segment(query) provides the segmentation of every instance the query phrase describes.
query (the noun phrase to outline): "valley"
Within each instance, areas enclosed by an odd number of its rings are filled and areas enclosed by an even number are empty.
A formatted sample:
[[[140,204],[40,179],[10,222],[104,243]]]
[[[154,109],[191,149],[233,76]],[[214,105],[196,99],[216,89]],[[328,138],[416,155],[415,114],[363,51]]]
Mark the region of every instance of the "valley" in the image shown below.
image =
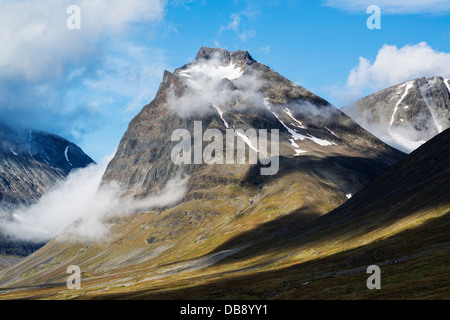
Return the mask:
[[[450,182],[449,159],[450,131],[444,129],[408,155],[386,144],[333,105],[253,59],[248,52],[202,47],[193,62],[171,72],[166,71],[155,99],[143,108],[130,124],[104,174],[99,191],[115,182],[119,183],[122,197],[143,201],[182,177],[188,181],[182,199],[171,205],[159,205],[102,218],[110,233],[99,241],[91,239],[65,238],[63,233],[35,252],[0,272],[0,299],[190,299],[194,300],[319,299],[448,299],[450,275],[448,268],[450,203],[447,190]],[[248,136],[232,135],[248,152],[237,152],[233,162],[211,163],[173,163],[172,152],[180,141],[171,137],[179,129],[195,133],[195,121],[202,121],[202,130],[197,136],[208,130],[218,130],[216,154],[228,155],[226,129],[242,128],[244,133],[264,129],[279,130],[279,169],[274,175],[261,175],[264,164],[249,162],[251,146],[260,146]],[[382,271],[382,290],[369,290],[366,285],[368,265],[378,265]],[[66,288],[67,268],[70,264],[81,267],[81,290],[70,290]],[[208,146],[208,142],[189,137],[182,145],[202,152]],[[398,105],[409,96],[401,91],[402,97]]]

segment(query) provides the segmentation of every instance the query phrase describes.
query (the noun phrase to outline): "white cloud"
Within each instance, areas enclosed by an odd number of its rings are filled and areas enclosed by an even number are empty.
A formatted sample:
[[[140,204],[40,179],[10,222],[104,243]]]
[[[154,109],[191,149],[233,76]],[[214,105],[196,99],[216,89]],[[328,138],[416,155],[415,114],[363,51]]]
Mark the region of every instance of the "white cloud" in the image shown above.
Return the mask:
[[[221,26],[218,32],[218,36],[227,31],[233,31],[237,36],[240,40],[244,42],[256,35],[256,30],[251,26],[251,22],[254,21],[259,13],[256,9],[250,7],[249,9],[239,12],[231,14],[230,19],[232,20],[225,26]],[[216,45],[218,42],[216,39]]]
[[[52,238],[60,232],[66,227],[80,218],[92,218],[93,213],[100,216],[112,209],[118,202],[113,198],[111,199],[104,193],[94,201],[94,196],[96,193],[104,171],[106,167],[106,162],[102,165],[92,165],[87,168],[78,170],[70,174],[67,179],[55,187],[55,189],[49,192],[36,204],[29,207],[23,207],[19,208],[13,212],[13,219],[4,219],[0,227],[3,233],[22,240],[47,240]],[[101,206],[102,211],[99,210]]]
[[[271,50],[271,47],[269,46],[263,46],[265,47],[261,47],[258,51],[266,54],[269,54]]]
[[[342,93],[340,99],[345,95],[344,100],[354,99],[364,93],[373,92],[410,80],[421,77],[432,76],[437,76],[450,77],[450,53],[440,52],[436,51],[425,42],[422,42],[415,45],[406,45],[400,48],[393,45],[385,45],[379,50],[374,62],[360,56],[359,63],[354,69],[350,71],[345,88],[335,88],[332,90],[336,94]]]
[[[50,0],[26,0],[20,1],[0,0],[0,42],[2,46],[0,53],[0,77],[21,77],[26,80],[35,81],[52,74],[59,74],[67,62],[80,61],[87,55],[98,49],[96,45],[98,40],[105,35],[121,34],[131,23],[140,21],[159,20],[162,16],[165,2],[161,0],[88,0],[77,1],[81,11],[81,30],[67,30],[66,21],[69,16],[66,12],[68,6],[75,3],[69,0],[56,1]]]
[[[228,106],[237,99],[247,100],[247,102],[256,105],[262,104],[263,98],[259,90],[263,82],[254,74],[244,74],[242,69],[232,64],[228,65],[224,65],[220,56],[218,53],[210,59],[197,61],[179,74],[188,87],[183,95],[179,96],[172,90],[169,92],[168,103],[169,108],[176,112],[180,116],[190,116],[195,113],[200,113],[217,112],[210,106],[215,105],[222,108]],[[233,87],[228,83],[225,79],[233,81]]]
[[[159,26],[164,14],[166,0],[24,0],[18,1],[0,0],[0,120],[9,124],[30,127],[55,133],[81,144],[86,134],[102,129],[123,111],[127,111],[124,118],[148,102],[156,90],[165,66],[162,51],[150,49],[151,44],[129,40],[128,36],[137,31],[141,32],[145,21],[145,31],[151,37],[149,30]],[[66,23],[68,18],[67,7],[74,4],[81,7],[81,30],[68,30]]]
[[[352,12],[365,12],[368,7],[375,4],[381,7],[382,13],[395,14],[413,14],[436,13],[450,13],[450,1],[446,0],[376,0],[378,1],[370,0],[324,0],[324,5]]]
[[[12,213],[0,212],[0,229],[2,233],[20,240],[46,241],[55,237],[62,241],[102,241],[108,236],[109,230],[104,218],[122,214],[146,211],[156,207],[162,207],[176,203],[182,198],[186,189],[188,178],[176,178],[168,182],[163,190],[144,199],[136,200],[130,197],[120,197],[123,193],[118,184],[113,184],[99,188],[102,177],[108,163],[112,156],[112,154],[103,160],[101,165],[94,165],[72,172],[68,177],[40,199],[38,203],[28,207],[20,207]]]

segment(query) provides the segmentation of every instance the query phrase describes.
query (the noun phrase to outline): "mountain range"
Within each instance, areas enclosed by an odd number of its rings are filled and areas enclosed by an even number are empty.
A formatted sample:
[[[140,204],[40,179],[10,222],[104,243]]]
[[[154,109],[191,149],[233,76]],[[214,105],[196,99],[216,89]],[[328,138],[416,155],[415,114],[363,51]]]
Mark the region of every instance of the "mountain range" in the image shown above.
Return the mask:
[[[253,59],[248,52],[202,47],[193,62],[171,72],[166,71],[155,98],[133,119],[103,177],[100,190],[116,183],[120,188],[120,197],[144,204],[136,210],[104,218],[101,222],[110,230],[101,241],[73,239],[69,240],[62,234],[16,264],[0,272],[0,298],[84,299],[89,298],[126,299],[258,299],[339,298],[448,297],[448,273],[445,269],[445,260],[449,250],[448,223],[449,204],[447,192],[449,181],[448,148],[450,132],[442,127],[441,133],[408,155],[383,142],[333,105]],[[366,287],[366,267],[378,263],[383,269],[383,285],[386,289],[378,296]],[[172,138],[177,130],[194,138],[183,144],[183,153],[193,149],[194,164],[175,162],[173,151],[181,141]],[[277,147],[271,146],[271,162],[276,150],[279,163],[276,171],[269,175],[260,174],[268,166],[262,131],[279,140]],[[82,271],[83,285],[82,290],[68,291],[65,285],[68,265],[78,265]],[[411,95],[409,86],[399,93],[398,108]],[[145,201],[164,193],[164,201]],[[252,163],[252,151],[259,156],[260,162]],[[245,146],[247,152],[239,153],[239,143]],[[201,138],[195,135],[201,122]],[[214,132],[214,142],[205,135]],[[212,157],[220,163],[208,162]],[[245,133],[260,133],[260,137]]]

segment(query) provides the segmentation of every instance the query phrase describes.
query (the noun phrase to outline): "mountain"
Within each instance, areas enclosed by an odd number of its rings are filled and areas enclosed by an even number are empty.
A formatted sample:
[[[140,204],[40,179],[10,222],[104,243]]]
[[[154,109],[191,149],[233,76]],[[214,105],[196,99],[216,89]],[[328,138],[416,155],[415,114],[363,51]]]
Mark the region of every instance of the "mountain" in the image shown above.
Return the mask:
[[[385,142],[398,149],[408,153],[412,151],[439,133],[450,127],[450,79],[444,79],[440,77],[423,77],[396,85],[380,91],[361,99],[356,102],[340,109],[354,119],[364,128]]]
[[[127,287],[133,280],[139,287],[144,279],[182,277],[185,272],[208,269],[222,260],[242,252],[248,254],[249,259],[242,263],[238,261],[239,269],[262,270],[278,258],[264,254],[267,249],[296,236],[299,231],[347,201],[354,194],[406,155],[387,145],[365,130],[349,117],[323,99],[253,59],[247,51],[230,52],[220,49],[203,47],[194,61],[172,72],[166,71],[155,98],[133,119],[103,177],[101,190],[110,184],[119,184],[123,198],[146,204],[136,212],[126,212],[103,220],[110,232],[103,241],[72,239],[67,243],[64,233],[18,264],[0,273],[0,287],[30,286],[63,282],[68,264],[79,265],[93,295],[101,294],[110,281]],[[156,195],[164,195],[165,200],[177,200],[169,205],[163,201],[147,201]],[[259,162],[252,162],[255,152],[259,157]],[[182,194],[174,186],[184,186]],[[240,145],[245,147],[245,153],[240,153]],[[178,162],[182,151],[184,162]]]
[[[450,299],[450,273],[448,269],[448,259],[450,251],[450,201],[448,195],[450,184],[450,129],[447,129],[398,162],[342,205],[308,225],[297,230],[295,236],[282,238],[279,242],[252,244],[261,248],[259,255],[254,255],[255,247],[248,247],[224,259],[212,270],[187,273],[185,277],[170,275],[155,283],[157,277],[150,279],[138,278],[135,288],[128,278],[129,286],[109,294],[96,293],[104,299],[181,299],[185,297],[192,299],[280,299],[288,300],[305,299],[404,299],[408,300],[427,299]],[[381,290],[369,290],[365,283],[370,275],[367,270],[372,264],[381,268]],[[238,244],[230,242],[219,249],[225,250]],[[178,270],[173,267],[167,270]]]
[[[6,207],[20,205],[29,205],[36,202],[42,195],[58,182],[65,178],[72,170],[79,168],[83,168],[95,162],[88,156],[75,144],[65,139],[50,133],[34,130],[13,129],[0,123],[0,205]]]
[[[200,119],[203,123],[203,131],[213,128],[223,132],[227,129],[280,129],[280,154],[288,167],[295,167],[313,159],[326,162],[333,157],[337,160],[352,162],[350,170],[357,170],[366,178],[366,182],[375,176],[372,171],[367,177],[367,161],[373,161],[372,169],[378,173],[404,156],[400,153],[386,145],[360,127],[355,122],[326,101],[303,88],[291,82],[269,68],[255,61],[248,53],[243,51],[229,52],[225,50],[204,47],[199,52],[195,60],[172,73],[166,71],[161,85],[155,99],[134,118],[120,143],[115,156],[109,164],[103,179],[104,183],[115,181],[120,182],[126,193],[144,197],[161,188],[171,179],[182,173],[193,175],[198,171],[217,167],[194,165],[185,166],[175,165],[171,159],[171,152],[175,144],[171,139],[172,132],[180,128],[186,128],[193,134],[193,122]],[[222,176],[208,177],[211,183],[222,184],[241,182],[236,175],[236,166],[230,166],[228,172],[222,172]],[[339,183],[335,181],[342,193],[347,194],[355,192],[364,182],[346,183],[351,177],[345,174]],[[321,165],[317,172],[328,171],[322,174],[326,176],[331,169]],[[192,178],[190,186],[194,188],[193,183],[201,184],[198,179]],[[347,170],[344,163],[340,170]],[[249,144],[253,148],[258,146]]]
[[[37,202],[44,194],[61,181],[74,169],[83,168],[95,162],[76,145],[63,138],[50,133],[29,129],[19,129],[0,123],[0,219],[14,219],[12,212],[17,206],[27,206]],[[25,256],[39,248],[43,244],[39,243],[22,242],[11,239],[4,234],[0,234],[0,254]]]
[[[450,129],[447,129],[398,162],[352,197],[349,201],[305,227],[298,230],[296,235],[272,246],[265,245],[262,257],[270,256],[273,265],[257,272],[241,269],[245,260],[252,260],[252,266],[267,260],[263,258],[258,259],[249,251],[243,251],[221,262],[221,267],[209,273],[197,274],[173,289],[169,286],[177,283],[178,279],[147,286],[133,293],[128,290],[103,297],[113,299],[123,298],[178,299],[185,297],[192,299],[357,299],[404,300],[431,299],[448,300],[450,296],[450,273],[448,267],[448,259],[450,251],[450,202],[448,191],[450,187]],[[367,270],[372,264],[381,268],[381,290],[369,290],[366,286]],[[219,276],[225,271],[234,275],[227,277]],[[188,285],[189,281],[197,281],[196,285]],[[201,275],[208,279],[199,282]]]
[[[194,259],[173,261],[167,252],[171,249],[169,242],[149,252],[138,247],[149,228],[144,214],[131,219],[124,217],[114,219],[113,223],[120,232],[134,230],[132,237],[120,237],[115,243],[62,247],[55,242],[14,268],[0,274],[1,281],[16,279],[16,286],[0,289],[2,299],[18,298],[63,299],[172,299],[207,300],[321,299],[445,299],[449,299],[448,255],[450,251],[450,204],[447,191],[450,186],[450,129],[447,129],[394,165],[342,205],[308,225],[296,229],[292,235],[279,234],[272,236],[270,242],[258,237],[261,233],[251,230],[220,246],[219,250]],[[80,263],[83,273],[82,289],[70,292],[65,285],[65,269],[68,263]],[[369,276],[366,271],[371,264],[381,268],[381,290],[369,290],[365,284]],[[274,220],[258,228],[272,229],[278,223]],[[253,238],[254,241],[241,248],[237,239],[242,242]],[[100,264],[102,268],[90,274],[90,266]],[[20,277],[38,278],[28,282],[20,282]],[[156,265],[145,261],[153,259],[160,260]],[[109,260],[101,258],[102,250],[108,250],[104,254]]]
[[[160,269],[158,275],[151,278],[131,277],[121,283],[124,287],[117,286],[117,291],[106,293],[97,291],[92,287],[100,283],[93,281],[85,292],[104,299],[206,299],[282,299],[286,300],[335,299],[450,299],[450,274],[448,268],[448,256],[450,252],[450,202],[448,196],[450,185],[450,129],[447,129],[398,162],[339,207],[310,224],[296,230],[294,235],[273,237],[269,243],[256,238],[255,243],[237,252],[230,249],[238,247],[250,236],[250,232],[224,244],[218,250],[232,253],[212,267],[194,271],[185,264],[167,265]],[[381,268],[381,290],[369,290],[365,284],[368,278],[367,267],[375,264]],[[51,297],[64,294],[60,289],[44,291]],[[183,267],[189,269],[183,274]]]

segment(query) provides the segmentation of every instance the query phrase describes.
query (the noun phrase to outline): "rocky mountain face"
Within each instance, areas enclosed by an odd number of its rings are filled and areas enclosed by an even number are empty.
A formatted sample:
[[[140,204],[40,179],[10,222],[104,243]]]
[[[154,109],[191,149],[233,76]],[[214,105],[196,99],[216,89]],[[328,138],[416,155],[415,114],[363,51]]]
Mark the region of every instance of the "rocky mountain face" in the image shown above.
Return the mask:
[[[177,204],[144,210],[139,214],[126,214],[104,220],[111,231],[110,237],[102,243],[67,243],[59,239],[53,240],[18,266],[0,274],[0,286],[41,284],[64,280],[68,263],[76,264],[93,276],[128,273],[136,268],[156,275],[165,274],[164,266],[188,263],[192,267],[179,266],[181,270],[206,267],[245,247],[256,255],[261,249],[258,244],[273,244],[296,235],[298,231],[345,202],[354,194],[406,155],[387,145],[365,130],[349,117],[320,97],[288,80],[268,67],[256,61],[245,51],[229,52],[225,50],[203,47],[194,61],[172,72],[166,71],[155,99],[133,119],[103,177],[102,185],[119,182],[124,196],[133,196],[137,202],[165,189],[182,177],[188,179],[184,196]],[[174,150],[182,143],[178,136],[172,138],[178,129],[189,137],[183,143],[183,153],[190,156],[182,163],[174,161]],[[262,169],[272,167],[278,169],[271,174],[264,175]],[[251,160],[251,151],[257,154],[260,161],[255,164]],[[239,154],[238,144],[245,145],[245,154]],[[212,138],[207,136],[208,131],[214,133]],[[210,148],[214,141],[218,147]],[[213,157],[217,162],[207,162]],[[255,137],[251,130],[259,134]],[[265,131],[267,139],[262,138]]]
[[[450,202],[448,196],[450,185],[450,129],[447,129],[392,166],[342,205],[303,228],[297,229],[295,234],[290,237],[279,235],[267,241],[263,238],[221,262],[216,269],[201,273],[213,280],[189,285],[189,281],[202,277],[197,274],[186,281],[183,286],[172,289],[164,289],[182,282],[179,278],[167,276],[166,280],[156,284],[148,283],[139,290],[125,289],[102,297],[114,299],[120,298],[179,299],[186,297],[193,299],[247,299],[251,298],[292,300],[301,299],[414,299],[447,299],[449,295],[448,255],[450,251]],[[381,269],[381,290],[370,290],[366,287],[367,271],[369,265],[378,265]],[[221,246],[220,251],[238,247],[246,241],[246,236],[242,235]],[[232,276],[221,277],[224,271]]]
[[[11,212],[18,206],[27,206],[36,202],[49,190],[68,175],[74,169],[85,167],[95,162],[88,156],[75,144],[55,135],[41,131],[12,128],[4,124],[0,124],[0,219],[14,219]],[[0,254],[25,256],[34,251],[43,244],[24,243],[12,240],[0,233]]]
[[[126,289],[104,296],[113,299],[121,298],[178,299],[185,297],[192,299],[246,299],[250,298],[294,300],[299,299],[401,299],[449,299],[449,285],[448,258],[450,251],[450,202],[448,196],[450,185],[450,128],[430,140],[374,180],[342,205],[303,228],[299,228],[294,236],[274,238],[269,242],[260,241],[220,262],[216,270],[202,273],[213,280],[171,289],[163,289],[182,281],[169,277],[161,283],[147,285],[139,290]],[[371,264],[381,268],[381,290],[367,290],[368,268]],[[235,238],[219,249],[224,250],[240,245]],[[225,271],[234,275],[228,277],[219,276]],[[241,236],[237,239],[244,242],[247,237]],[[256,253],[259,246],[259,259]],[[187,277],[191,282],[195,279]],[[244,264],[247,268],[241,269]]]
[[[170,140],[173,132],[182,127],[194,134],[194,121],[202,121],[203,130],[217,129],[224,133],[228,129],[268,129],[278,129],[280,133],[280,145],[281,167],[305,167],[317,160],[322,163],[333,162],[330,166],[321,165],[314,169],[317,173],[339,185],[339,189],[347,194],[352,193],[396,161],[403,157],[401,153],[386,145],[360,127],[350,118],[326,101],[283,77],[266,66],[256,61],[245,51],[229,52],[225,50],[204,47],[199,52],[195,60],[172,73],[167,71],[155,99],[133,119],[104,175],[103,182],[120,181],[125,193],[144,197],[160,189],[171,179],[181,174],[191,176],[212,166],[192,165],[175,165],[171,159],[171,152],[177,143]],[[205,184],[217,185],[244,182],[237,177],[245,172],[234,166],[227,166],[228,172],[221,177],[214,174],[206,178],[192,177],[188,190],[194,190]],[[247,147],[258,149],[256,142],[247,141]],[[358,171],[358,177],[348,174],[347,169]],[[339,171],[331,168],[339,163]]]
[[[364,128],[385,142],[398,149],[409,153],[439,133],[450,127],[450,79],[444,79],[440,77],[429,77],[412,80],[383,90],[363,98],[352,104],[340,109],[358,122]]]
[[[73,170],[79,168],[83,168],[95,162],[88,156],[75,144],[55,135],[49,133],[33,130],[12,129],[5,125],[0,125],[0,203],[3,207],[18,205],[28,205],[35,202],[47,191],[59,181],[65,177]]]
[[[398,162],[338,208],[290,234],[282,233],[272,234],[270,239],[264,231],[274,231],[281,222],[276,219],[259,226],[263,231],[249,230],[218,246],[223,250],[187,260],[180,254],[177,261],[172,261],[173,249],[170,242],[145,246],[143,240],[147,232],[154,233],[152,219],[149,214],[115,218],[111,223],[121,235],[106,244],[81,244],[68,246],[54,241],[15,267],[0,273],[3,299],[43,297],[50,299],[64,298],[131,299],[288,299],[414,299],[447,299],[449,279],[448,269],[450,206],[447,193],[450,182],[449,160],[450,144],[450,129],[447,129]],[[69,294],[64,281],[66,267],[74,262],[79,263],[83,271],[83,288]],[[366,285],[368,265],[378,265],[381,269],[381,290],[369,290]],[[188,251],[203,244],[199,238],[195,245],[189,244],[193,239],[188,236],[184,240],[181,251]],[[7,285],[22,284],[35,286],[20,290],[7,288]],[[296,212],[290,212],[280,219],[286,220]],[[237,220],[243,224],[245,215]],[[55,284],[47,286],[41,284],[51,282]]]
[[[450,184],[450,129],[447,129],[414,151],[406,158],[396,164],[369,184],[343,205],[316,221],[317,229],[311,226],[310,233],[321,229],[329,231],[333,228],[342,232],[347,229],[356,227],[355,221],[361,222],[368,221],[373,225],[380,223],[395,222],[405,218],[414,216],[418,218],[438,216],[447,216],[444,220],[449,223],[448,216],[450,212],[450,201],[448,195]],[[438,236],[448,239],[441,232]],[[370,229],[368,225],[358,227]],[[450,229],[446,228],[446,235]]]

